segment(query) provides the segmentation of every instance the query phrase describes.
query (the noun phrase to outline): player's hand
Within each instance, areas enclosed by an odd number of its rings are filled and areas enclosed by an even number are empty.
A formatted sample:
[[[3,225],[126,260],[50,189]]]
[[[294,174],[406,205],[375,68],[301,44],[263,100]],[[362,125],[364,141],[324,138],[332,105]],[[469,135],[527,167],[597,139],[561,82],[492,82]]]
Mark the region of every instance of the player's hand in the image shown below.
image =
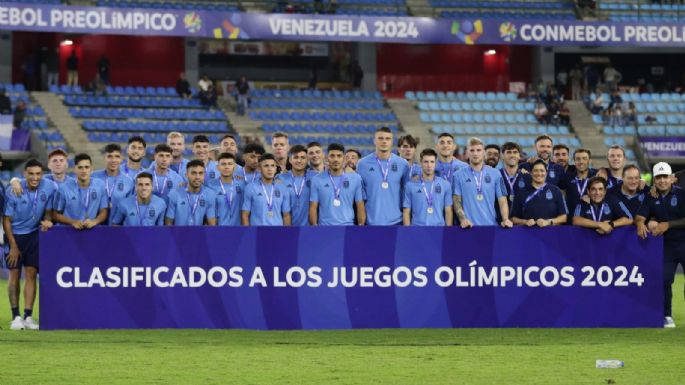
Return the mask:
[[[85,219],[87,220],[83,221],[83,225],[85,229],[90,229],[96,226],[96,225],[95,221],[90,219]]]
[[[462,220],[464,221],[460,221],[460,225],[462,229],[472,228],[473,226],[473,224],[467,219]]]
[[[650,189],[649,193],[652,198],[658,199],[659,197],[658,192],[655,186],[652,186]]]
[[[84,226],[83,222],[79,221],[72,223],[72,227],[77,230],[81,230],[85,227]]]
[[[647,227],[650,233],[654,233],[654,231],[656,231],[658,224],[658,222],[653,220],[652,220],[647,223]]]
[[[609,234],[612,232],[613,228],[608,222],[603,222],[599,223],[599,230],[603,230],[601,231],[605,234]]]
[[[18,248],[19,247],[10,247],[10,250],[7,256],[7,261],[8,267],[12,268],[16,267],[19,260],[21,254]]]
[[[536,225],[536,220],[532,219],[530,219],[526,221],[525,225],[528,227],[532,227]]]
[[[41,231],[46,231],[53,227],[54,224],[50,221],[48,220],[44,220],[40,222],[40,225]]]
[[[591,201],[588,195],[585,195],[581,197],[581,200],[586,203],[589,204],[591,203]]]
[[[647,227],[644,223],[639,223],[637,226],[637,233],[638,237],[642,239],[646,239],[648,234],[650,233],[649,229]]]
[[[606,180],[608,180],[608,173],[606,168],[601,168],[597,171],[596,176],[597,176],[602,178]]]
[[[529,174],[528,170],[521,168],[519,168],[519,172],[522,174]]]
[[[535,221],[537,226],[542,228],[548,226],[549,224],[549,220],[541,218],[540,218]]]
[[[501,222],[501,226],[504,228],[512,228],[513,226],[513,224],[511,220],[510,219],[506,219]]]
[[[639,185],[639,189],[640,191],[644,190],[645,186],[646,188],[646,183],[645,181],[641,179]]]
[[[10,181],[10,185],[12,190],[17,197],[21,196],[21,195],[23,192],[19,179],[15,178],[14,178]]]
[[[678,178],[674,175],[676,174],[672,174],[670,177],[672,184],[677,184],[678,180]]]
[[[529,157],[527,161],[529,164],[533,164],[534,163],[539,159],[537,156],[531,156],[533,157]]]
[[[652,232],[654,236],[658,236],[664,234],[669,228],[669,223],[667,222],[659,222],[655,230]]]

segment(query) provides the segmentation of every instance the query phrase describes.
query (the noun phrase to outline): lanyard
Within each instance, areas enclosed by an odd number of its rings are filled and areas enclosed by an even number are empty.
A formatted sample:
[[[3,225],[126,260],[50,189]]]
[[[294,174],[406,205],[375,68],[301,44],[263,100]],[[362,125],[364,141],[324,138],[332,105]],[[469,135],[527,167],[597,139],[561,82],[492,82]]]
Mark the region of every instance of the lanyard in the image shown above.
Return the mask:
[[[427,201],[428,207],[433,207],[433,196],[434,190],[435,180],[434,178],[431,182],[430,193],[429,193],[427,188],[426,187],[424,179],[422,177],[421,182],[421,186]]]
[[[231,187],[228,194],[226,191],[223,183],[220,179],[219,181],[220,187],[224,196],[224,198],[226,202],[229,209],[230,210],[232,206],[234,188],[232,183],[228,186],[232,186]]]
[[[293,189],[297,198],[299,199],[303,193],[304,187],[306,180],[306,176],[302,176],[302,180],[299,187],[299,192],[296,183],[296,178],[292,172],[290,172],[293,182]]]
[[[448,163],[439,162],[440,168],[440,175],[444,177],[446,179],[451,181],[451,177],[453,173],[453,167],[452,162]],[[444,166],[447,165],[446,167]]]
[[[109,185],[110,177],[106,175],[105,176],[105,188],[108,199],[111,201],[111,200],[116,183],[116,179],[112,184],[112,186],[110,189]]]
[[[194,225],[195,218],[195,214],[197,209],[201,194],[201,192],[197,193],[197,197],[195,198],[195,202],[191,204],[191,199],[190,197],[191,193],[189,190],[185,190],[187,191],[187,195],[186,196],[189,206],[191,210],[190,214],[190,225]]]
[[[86,191],[86,195],[85,200],[83,199],[82,194],[83,189],[81,187],[77,187],[78,189],[79,196],[79,200],[83,205],[84,209],[82,210],[84,211],[83,218],[85,219],[87,218],[88,208],[90,201],[90,189],[89,187]]]
[[[477,192],[478,194],[482,194],[482,184],[484,175],[484,171],[482,168],[479,174],[476,174],[475,170],[472,168],[470,168],[474,181],[476,185]]]
[[[390,159],[386,160],[386,166],[384,170],[383,166],[382,166],[380,158],[376,155],[376,160],[380,169],[382,176],[382,178],[383,182],[387,182],[387,178],[390,166]]]
[[[607,203],[602,203],[602,204],[599,210],[599,213],[596,214],[594,208],[593,204],[590,204],[591,214],[595,222],[601,222],[602,217],[606,204]]]
[[[166,188],[166,183],[168,179],[168,173],[167,171],[167,176],[165,176],[162,182],[162,187],[160,188],[158,181],[161,178],[158,178],[156,172],[153,172],[153,177],[156,189],[159,194],[163,196]]]
[[[524,203],[524,205],[527,204],[533,199],[542,191],[545,189],[546,185],[546,183],[545,183],[538,189],[537,189],[531,194],[527,197]]]
[[[273,200],[274,186],[272,182],[271,184],[271,189],[270,194],[267,194],[266,189],[262,181],[260,179],[260,184],[266,201],[267,203],[267,207],[269,212],[273,211]]]
[[[509,194],[514,194],[514,188],[516,181],[520,175],[520,173],[517,169],[516,175],[515,173],[514,177],[509,177],[504,168],[500,170],[500,171],[510,188],[509,190]]]
[[[344,175],[344,172],[340,177],[340,182],[336,187],[336,185],[333,178],[329,171],[328,175],[334,190],[334,198],[338,200],[341,194],[343,184],[346,179]]]
[[[24,187],[24,191],[26,191],[30,201],[32,202],[32,217],[36,219],[38,200],[39,191],[40,183],[39,185],[36,189],[33,199],[31,199],[30,191],[28,188],[27,183]]]
[[[138,217],[139,225],[143,225],[144,216],[141,216],[140,207],[138,203],[138,199],[136,196],[135,201],[136,209]],[[144,207],[144,213],[147,214],[148,210],[150,204],[142,206]]]
[[[590,178],[585,178],[583,184],[582,182],[582,187],[581,184],[580,180],[577,176],[575,177],[576,183],[576,187],[580,198],[581,197],[584,195],[584,194],[586,190],[589,179]]]

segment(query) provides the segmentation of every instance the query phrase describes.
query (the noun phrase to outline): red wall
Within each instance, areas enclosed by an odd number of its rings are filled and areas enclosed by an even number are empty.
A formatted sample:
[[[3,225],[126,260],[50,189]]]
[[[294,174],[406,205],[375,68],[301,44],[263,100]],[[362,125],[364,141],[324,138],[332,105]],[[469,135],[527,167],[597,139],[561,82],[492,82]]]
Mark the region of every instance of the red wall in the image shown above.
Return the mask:
[[[390,83],[391,95],[400,95],[409,90],[427,90],[446,91],[453,90],[476,91],[508,91],[509,81],[530,81],[530,51],[528,47],[452,45],[419,45],[377,44],[377,76],[379,89],[385,89],[383,83]],[[489,56],[483,54],[492,48],[497,54]]]
[[[60,83],[66,83],[66,59],[75,48],[79,59],[79,83],[83,86],[93,79],[97,71],[96,65],[102,55],[106,55],[110,62],[110,82],[115,85],[174,86],[180,72],[184,72],[185,64],[184,39],[173,37],[151,37],[96,35],[86,35],[68,38],[74,41],[74,46],[60,46],[61,69],[60,74]],[[21,65],[27,56],[37,52],[43,45],[53,50],[65,37],[60,34],[14,32],[13,37],[13,82],[21,82]]]

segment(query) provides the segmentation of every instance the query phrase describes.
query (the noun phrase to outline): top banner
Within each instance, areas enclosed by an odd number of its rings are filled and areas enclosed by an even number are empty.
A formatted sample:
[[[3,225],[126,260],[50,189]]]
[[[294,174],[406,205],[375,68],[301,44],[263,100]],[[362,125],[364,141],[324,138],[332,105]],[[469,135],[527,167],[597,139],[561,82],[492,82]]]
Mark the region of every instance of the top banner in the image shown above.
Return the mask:
[[[0,3],[0,29],[26,31],[105,34],[177,36],[234,40],[307,41],[346,41],[418,44],[468,44],[552,45],[685,47],[685,24],[592,22],[545,20],[474,19],[460,20],[406,17],[383,17],[289,14],[229,13],[201,11],[63,6]]]

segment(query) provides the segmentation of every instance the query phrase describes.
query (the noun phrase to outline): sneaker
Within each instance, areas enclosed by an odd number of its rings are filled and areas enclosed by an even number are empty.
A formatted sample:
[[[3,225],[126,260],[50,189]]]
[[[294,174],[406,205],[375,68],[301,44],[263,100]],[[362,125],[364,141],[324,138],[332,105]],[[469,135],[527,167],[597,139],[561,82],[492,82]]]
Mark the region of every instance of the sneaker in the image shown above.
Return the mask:
[[[676,325],[672,317],[668,316],[670,317],[665,317],[664,322],[664,328],[675,328],[676,326]]]
[[[11,322],[10,329],[13,330],[22,330],[25,328],[24,323],[24,322],[20,316],[18,316],[14,318],[15,319]]]
[[[38,330],[39,328],[39,324],[30,316],[28,317],[26,317],[24,321],[24,325],[25,329],[30,330]]]

